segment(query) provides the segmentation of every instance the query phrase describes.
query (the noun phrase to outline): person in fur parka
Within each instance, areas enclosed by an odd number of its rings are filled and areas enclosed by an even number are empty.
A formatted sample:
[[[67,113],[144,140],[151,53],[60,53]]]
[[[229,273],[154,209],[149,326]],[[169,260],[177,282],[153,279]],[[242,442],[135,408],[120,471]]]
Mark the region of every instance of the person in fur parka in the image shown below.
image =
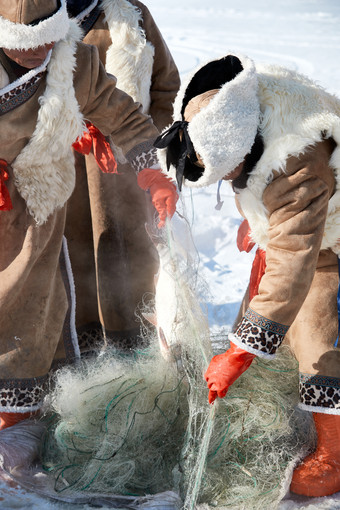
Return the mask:
[[[138,174],[145,171],[152,176],[151,196],[161,219],[168,214],[173,214],[177,195],[175,185],[160,172],[153,143],[159,133],[151,119],[130,96],[116,87],[116,79],[108,75],[100,61],[97,48],[81,43],[81,32],[76,22],[68,17],[65,0],[0,0],[0,231],[1,239],[0,262],[0,430],[41,409],[51,372],[59,366],[79,359],[80,351],[75,326],[76,292],[72,272],[64,231],[68,202],[76,184],[72,145],[79,142],[87,131],[85,118],[103,134],[103,143],[112,138],[115,145]]]
[[[92,152],[86,156],[76,154],[76,175],[77,185],[68,205],[65,234],[67,238],[76,287],[82,291],[77,294],[76,322],[81,351],[86,352],[101,344],[105,335],[105,340],[124,350],[143,346],[139,326],[136,319],[136,308],[154,294],[154,278],[158,268],[158,255],[145,229],[145,223],[151,223],[153,219],[146,194],[138,187],[133,170],[127,163],[117,161],[120,177],[100,172]],[[171,123],[173,110],[172,105],[180,84],[177,68],[162,36],[147,7],[137,0],[68,0],[67,6],[69,14],[77,20],[83,31],[83,42],[94,45],[98,48],[100,58],[107,71],[117,78],[117,87],[128,93],[137,102],[141,103],[144,112],[150,114],[159,131]]]
[[[266,268],[258,290],[233,333],[229,335],[230,347],[225,353],[213,357],[205,375],[209,389],[209,401],[224,397],[229,387],[249,366],[256,357],[272,359],[283,340],[289,344],[299,363],[301,408],[313,414],[318,440],[316,451],[294,470],[291,491],[309,496],[324,496],[340,491],[340,350],[335,345],[339,327],[337,306],[338,278],[338,259],[340,245],[340,100],[327,92],[308,78],[286,68],[268,65],[255,65],[250,58],[240,55],[229,55],[221,59],[210,62],[200,68],[182,85],[174,105],[174,124],[156,140],[160,162],[173,178],[177,178],[178,186],[202,187],[223,179],[231,181],[239,209],[249,223],[253,240],[265,253]]]

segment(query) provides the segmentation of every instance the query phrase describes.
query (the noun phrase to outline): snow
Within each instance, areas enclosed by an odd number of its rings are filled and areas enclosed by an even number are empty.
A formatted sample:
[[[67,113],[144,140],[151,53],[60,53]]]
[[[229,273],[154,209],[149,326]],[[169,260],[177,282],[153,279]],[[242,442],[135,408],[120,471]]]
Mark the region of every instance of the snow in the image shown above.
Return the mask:
[[[182,78],[191,73],[198,66],[214,58],[218,58],[231,52],[237,52],[247,55],[256,61],[283,65],[307,75],[332,93],[340,95],[340,70],[338,65],[340,44],[339,24],[340,20],[340,2],[333,0],[275,0],[271,2],[260,0],[256,2],[241,0],[234,2],[227,0],[173,0],[169,2],[157,0],[148,0],[146,3],[161,31],[177,64]],[[239,253],[235,244],[237,229],[241,221],[240,216],[234,204],[233,193],[228,182],[223,182],[221,188],[221,198],[224,202],[221,210],[215,210],[217,185],[195,191],[183,190],[187,206],[193,203],[192,228],[195,243],[200,255],[202,275],[209,284],[211,296],[208,302],[209,322],[213,332],[231,328],[248,281],[253,254]]]
[[[340,95],[340,68],[339,64],[340,44],[340,2],[336,0],[259,0],[240,0],[233,2],[226,0],[144,0],[154,17],[166,41],[183,77],[204,62],[234,51],[248,55],[255,60],[283,65],[308,75],[332,93]],[[217,186],[193,191],[183,190],[189,213],[195,243],[199,253],[202,275],[209,285],[210,295],[207,304],[212,331],[228,330],[232,325],[249,278],[252,254],[239,253],[235,245],[237,229],[241,221],[239,214],[234,204],[232,191],[228,183],[222,183],[221,198],[224,202],[221,210],[215,210]],[[33,508],[38,509],[71,508],[71,505],[61,505],[43,500],[36,496],[6,484],[0,480],[0,508]],[[287,501],[280,508],[289,510],[299,508],[340,509],[340,496],[315,500]]]

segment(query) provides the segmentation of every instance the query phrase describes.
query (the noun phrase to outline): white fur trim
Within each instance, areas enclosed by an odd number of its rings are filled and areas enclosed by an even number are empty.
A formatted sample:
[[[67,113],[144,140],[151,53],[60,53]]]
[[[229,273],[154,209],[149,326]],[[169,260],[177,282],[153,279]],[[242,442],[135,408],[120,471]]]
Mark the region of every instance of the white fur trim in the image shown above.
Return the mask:
[[[17,413],[21,413],[32,412],[37,411],[41,409],[43,405],[43,404],[42,400],[39,404],[29,406],[25,406],[24,408],[21,406],[10,406],[12,407],[4,406],[0,406],[0,412],[4,412],[13,413],[13,412]],[[2,455],[0,455],[0,460],[2,457]]]
[[[111,46],[108,48],[106,58],[106,70],[117,78],[117,87],[129,94],[135,101],[141,103],[143,107],[143,111],[147,113],[150,106],[150,94],[151,80],[154,57],[154,48],[152,44],[146,40],[145,34],[139,24],[142,18],[140,10],[136,7],[126,0],[102,0],[101,6],[105,14],[105,18],[108,25],[112,42]]]
[[[195,115],[189,124],[188,131],[196,152],[201,156],[205,169],[201,177],[196,181],[183,180],[186,187],[202,187],[216,182],[229,174],[243,161],[245,156],[249,153],[254,142],[260,120],[260,107],[257,92],[257,78],[253,61],[242,55],[235,55],[240,59],[243,69],[233,80],[225,83],[205,108]],[[190,82],[197,72],[198,68],[181,87],[174,104],[174,121],[183,120],[181,113],[185,92]],[[158,153],[165,169],[166,149],[160,149]],[[171,167],[169,171],[171,177],[175,179],[176,175],[175,167]]]
[[[17,189],[26,202],[29,213],[33,216],[38,224],[43,224],[55,210],[62,207],[71,195],[75,182],[75,176],[74,161],[71,149],[72,143],[84,132],[85,126],[75,95],[73,84],[73,73],[76,63],[75,55],[76,49],[76,41],[80,39],[81,32],[75,21],[70,24],[71,29],[66,39],[59,42],[54,47],[48,69],[45,94],[40,98],[41,106],[38,113],[38,118],[35,130],[29,142],[17,157],[12,165],[15,177]]]
[[[330,408],[318,406],[315,406],[307,405],[299,402],[298,407],[301,409],[305,411],[317,413],[333,415],[340,415],[340,409]]]
[[[26,50],[54,42],[59,41],[65,37],[69,29],[69,18],[67,13],[65,0],[61,0],[61,7],[54,15],[40,22],[36,25],[28,25],[20,23],[14,23],[0,16],[0,47],[10,49]]]
[[[31,70],[13,82],[9,83],[5,88],[0,89],[0,95],[2,95],[6,94],[11,91],[32,79],[35,76],[46,69],[51,57],[52,51],[50,50],[47,55],[45,61],[38,67]]]
[[[228,340],[244,350],[248,352],[257,356],[257,357],[266,359],[271,360],[275,359],[276,355],[274,354],[265,353],[256,349],[255,349],[248,345],[242,342],[235,334],[229,332],[228,336]]]
[[[297,156],[316,143],[322,140],[322,132],[328,137],[333,137],[338,146],[333,152],[330,162],[336,178],[336,191],[330,201],[321,249],[332,248],[335,253],[340,253],[339,241],[340,237],[340,101],[307,78],[294,72],[283,68],[272,66],[257,66],[259,85],[259,94],[262,113],[261,130],[264,140],[265,152],[252,172],[247,182],[247,188],[240,190],[238,196],[241,208],[249,222],[252,234],[252,240],[265,250],[269,240],[268,234],[269,222],[268,215],[262,200],[263,192],[273,178],[273,172],[284,172],[288,157]]]
[[[70,288],[71,299],[70,322],[70,330],[73,348],[74,348],[75,357],[78,359],[81,357],[80,352],[76,327],[75,320],[76,322],[76,295],[75,286],[71,264],[68,247],[67,240],[65,236],[63,236],[62,245],[65,261],[66,270],[69,284]]]

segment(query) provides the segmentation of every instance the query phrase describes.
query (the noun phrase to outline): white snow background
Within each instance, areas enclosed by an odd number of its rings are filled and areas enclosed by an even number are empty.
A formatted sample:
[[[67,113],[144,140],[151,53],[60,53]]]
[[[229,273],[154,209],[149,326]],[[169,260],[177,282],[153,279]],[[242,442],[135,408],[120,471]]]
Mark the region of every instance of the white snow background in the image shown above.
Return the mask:
[[[169,47],[183,77],[202,63],[232,52],[242,52],[255,60],[287,66],[309,76],[329,91],[340,96],[340,0],[236,0],[145,0]],[[209,285],[211,297],[207,303],[212,332],[227,331],[231,327],[248,281],[253,255],[238,252],[236,245],[236,233],[241,220],[234,203],[233,194],[229,184],[224,182],[221,188],[221,198],[225,203],[220,211],[215,210],[217,185],[190,192],[184,189],[185,195],[193,205],[189,215],[195,242],[200,258],[202,275]],[[53,503],[0,480],[0,509],[51,509],[81,508],[73,505]],[[280,510],[297,509],[340,509],[340,494],[333,497],[304,501],[287,501],[280,504]]]

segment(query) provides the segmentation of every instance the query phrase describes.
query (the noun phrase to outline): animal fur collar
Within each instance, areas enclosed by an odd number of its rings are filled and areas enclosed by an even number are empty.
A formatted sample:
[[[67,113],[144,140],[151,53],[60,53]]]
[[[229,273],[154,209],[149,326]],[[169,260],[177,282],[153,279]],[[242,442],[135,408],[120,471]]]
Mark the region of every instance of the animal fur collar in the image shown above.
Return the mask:
[[[140,25],[142,18],[140,10],[127,0],[102,0],[101,6],[105,14],[105,18],[108,24],[112,43],[108,49],[106,57],[106,70],[117,78],[117,83],[118,87],[130,95],[136,102],[140,102],[143,106],[143,111],[147,113],[150,106],[150,91],[154,54],[154,48],[152,44],[146,40],[145,34]]]
[[[75,21],[70,21],[70,28],[66,39],[58,42],[54,47],[47,70],[46,87],[44,95],[40,99],[40,106],[36,127],[30,140],[12,164],[17,189],[26,202],[28,211],[35,219],[38,225],[42,225],[55,210],[62,207],[70,196],[74,188],[75,180],[74,158],[71,149],[71,144],[86,130],[75,94],[73,83],[73,74],[76,63],[75,53],[77,41],[81,39],[81,32]]]
[[[250,225],[253,239],[262,249],[266,249],[268,238],[269,219],[263,203],[262,196],[266,187],[272,180],[274,171],[281,172],[285,171],[286,162],[289,156],[297,156],[306,150],[306,148],[322,140],[322,136],[333,137],[337,146],[332,155],[330,164],[334,169],[336,181],[336,190],[329,202],[328,215],[321,249],[331,248],[338,254],[340,247],[336,246],[340,236],[340,101],[307,78],[294,72],[283,68],[272,66],[257,66],[259,85],[259,94],[261,109],[261,132],[264,138],[265,150],[261,158],[251,173],[245,189],[240,191],[239,197],[240,205]]]

